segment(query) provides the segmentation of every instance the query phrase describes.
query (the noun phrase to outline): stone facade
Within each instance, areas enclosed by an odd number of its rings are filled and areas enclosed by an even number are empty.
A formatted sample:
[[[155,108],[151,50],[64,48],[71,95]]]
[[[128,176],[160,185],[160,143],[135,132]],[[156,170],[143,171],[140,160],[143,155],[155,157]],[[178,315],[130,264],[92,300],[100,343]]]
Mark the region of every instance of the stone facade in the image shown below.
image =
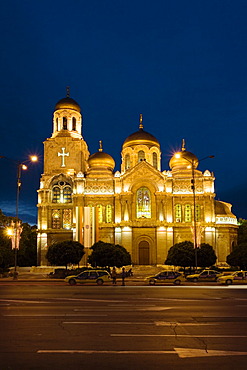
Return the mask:
[[[58,102],[54,110],[52,136],[44,141],[44,172],[41,177],[38,193],[38,265],[47,265],[45,257],[48,246],[55,241],[71,239],[80,241],[87,249],[97,240],[123,245],[131,254],[133,264],[148,265],[164,264],[169,248],[176,243],[186,240],[194,241],[198,246],[203,242],[211,244],[215,249],[219,263],[224,263],[237,239],[237,221],[231,210],[231,204],[224,202],[216,201],[214,190],[214,175],[208,170],[202,173],[198,168],[199,161],[196,156],[186,150],[184,141],[181,151],[174,154],[170,161],[168,170],[161,172],[161,157],[160,144],[156,138],[144,130],[141,116],[139,130],[127,137],[122,146],[122,156],[121,171],[114,172],[115,163],[113,158],[103,151],[101,143],[98,152],[91,155],[81,133],[82,121],[79,105],[68,96]]]

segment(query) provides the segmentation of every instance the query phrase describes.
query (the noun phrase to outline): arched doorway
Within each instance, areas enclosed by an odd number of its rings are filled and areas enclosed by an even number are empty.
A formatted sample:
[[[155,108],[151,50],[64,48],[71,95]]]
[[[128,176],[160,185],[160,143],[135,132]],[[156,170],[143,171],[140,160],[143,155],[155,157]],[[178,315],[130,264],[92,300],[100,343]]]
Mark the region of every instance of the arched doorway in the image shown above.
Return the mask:
[[[150,264],[149,249],[149,243],[146,241],[141,241],[139,244],[139,264],[142,265],[148,265]]]

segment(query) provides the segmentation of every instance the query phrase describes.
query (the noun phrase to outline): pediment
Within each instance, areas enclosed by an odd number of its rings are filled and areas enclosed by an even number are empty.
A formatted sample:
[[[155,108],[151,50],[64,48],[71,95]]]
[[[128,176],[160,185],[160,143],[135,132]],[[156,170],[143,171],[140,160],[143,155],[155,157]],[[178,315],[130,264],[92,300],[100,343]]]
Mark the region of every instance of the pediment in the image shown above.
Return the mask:
[[[160,171],[156,170],[155,168],[145,161],[142,161],[121,176],[123,181],[127,181],[133,183],[134,181],[146,178],[147,179],[156,182],[164,181],[164,179]]]

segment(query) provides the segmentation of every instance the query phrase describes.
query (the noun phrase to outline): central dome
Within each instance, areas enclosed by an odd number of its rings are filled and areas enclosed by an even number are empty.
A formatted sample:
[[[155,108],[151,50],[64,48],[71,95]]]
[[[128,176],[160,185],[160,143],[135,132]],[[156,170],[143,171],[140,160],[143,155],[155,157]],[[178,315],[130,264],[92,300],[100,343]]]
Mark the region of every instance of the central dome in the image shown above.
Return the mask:
[[[67,97],[62,99],[58,101],[55,107],[55,110],[62,109],[71,109],[76,111],[80,113],[81,110],[79,104],[73,99],[67,96]]]
[[[145,131],[144,131],[142,123],[140,123],[139,128],[140,129],[136,132],[127,137],[123,144],[123,149],[127,147],[130,147],[138,145],[146,145],[149,147],[155,146],[159,148],[160,148],[160,145],[158,140],[151,134]]]

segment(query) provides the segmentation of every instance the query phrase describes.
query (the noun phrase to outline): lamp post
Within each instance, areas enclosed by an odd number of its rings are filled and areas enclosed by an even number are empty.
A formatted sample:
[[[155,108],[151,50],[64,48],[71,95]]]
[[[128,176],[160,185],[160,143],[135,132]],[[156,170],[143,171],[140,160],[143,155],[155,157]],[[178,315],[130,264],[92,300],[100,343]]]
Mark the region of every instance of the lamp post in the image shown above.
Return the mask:
[[[18,275],[17,270],[17,251],[19,248],[20,235],[22,231],[22,228],[19,221],[18,222],[19,212],[19,202],[21,183],[21,178],[22,170],[26,170],[29,168],[24,164],[28,161],[22,162],[14,160],[4,156],[0,156],[0,158],[4,158],[11,161],[15,163],[17,167],[17,180],[16,201],[16,221],[14,227],[14,232],[12,236],[12,249],[14,249],[14,269],[13,280],[17,279]],[[37,162],[39,158],[35,155],[31,155],[30,157],[29,155],[29,162]]]
[[[197,258],[197,251],[198,247],[197,242],[197,229],[196,224],[197,220],[196,213],[196,197],[195,178],[195,169],[198,164],[202,161],[209,158],[214,158],[214,155],[211,155],[198,160],[199,159],[193,159],[191,160],[182,155],[181,157],[181,153],[176,153],[175,156],[177,158],[182,158],[191,164],[187,167],[189,168],[191,167],[192,172],[191,187],[193,195],[193,233],[195,256],[195,268],[197,272],[198,263]],[[182,153],[186,153],[184,150]]]

